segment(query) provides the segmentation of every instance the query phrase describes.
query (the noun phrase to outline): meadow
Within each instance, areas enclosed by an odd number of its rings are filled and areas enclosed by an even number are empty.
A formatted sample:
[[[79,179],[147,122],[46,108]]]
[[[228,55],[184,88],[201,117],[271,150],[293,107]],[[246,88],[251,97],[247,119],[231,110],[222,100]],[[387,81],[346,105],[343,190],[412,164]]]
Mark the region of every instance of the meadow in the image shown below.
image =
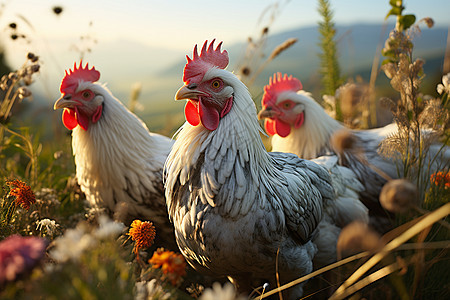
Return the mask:
[[[322,38],[321,69],[320,73],[322,92],[328,101],[322,103],[329,113],[351,128],[367,129],[378,126],[381,116],[376,114],[381,102],[391,109],[390,117],[399,125],[399,133],[386,139],[380,148],[383,155],[394,158],[403,171],[399,176],[408,180],[412,186],[410,194],[392,195],[385,207],[393,213],[393,229],[382,236],[366,227],[356,227],[342,230],[342,243],[338,245],[340,256],[336,262],[284,286],[274,287],[258,286],[250,297],[235,294],[233,287],[222,278],[216,283],[199,275],[187,265],[178,250],[152,244],[158,231],[149,220],[136,220],[128,226],[114,220],[109,216],[98,216],[92,212],[76,180],[70,132],[24,125],[24,105],[32,96],[31,87],[40,79],[41,60],[38,53],[28,53],[22,66],[1,65],[0,106],[0,258],[0,299],[263,299],[267,297],[282,298],[279,292],[306,280],[304,297],[314,299],[450,299],[450,268],[448,251],[450,246],[450,166],[447,162],[439,171],[431,171],[426,158],[432,143],[450,146],[450,59],[448,51],[439,81],[434,82],[434,95],[424,94],[421,89],[425,76],[423,59],[414,55],[414,36],[422,27],[433,26],[432,19],[416,20],[415,15],[405,15],[398,2],[392,1],[386,7],[389,18],[395,19],[396,24],[382,48],[382,59],[375,67],[369,82],[355,82],[341,75],[335,50],[332,14],[327,8],[328,1],[319,1],[323,18],[320,27]],[[290,37],[273,49],[269,56],[260,55],[270,32],[269,28],[261,28],[261,35],[248,41],[246,55],[236,72],[253,93],[254,83],[266,66],[298,41]],[[183,115],[181,110],[174,119],[165,115],[156,116],[151,122],[164,123],[157,132],[171,137],[179,126]],[[389,81],[391,99],[380,99],[374,85],[378,75]],[[337,89],[356,89],[364,95],[357,98],[335,96]],[[132,110],[139,102],[139,94],[136,90],[128,104]],[[254,101],[259,108],[260,93],[254,92]],[[268,136],[261,136],[270,151]],[[423,135],[421,130],[431,130],[433,134]]]

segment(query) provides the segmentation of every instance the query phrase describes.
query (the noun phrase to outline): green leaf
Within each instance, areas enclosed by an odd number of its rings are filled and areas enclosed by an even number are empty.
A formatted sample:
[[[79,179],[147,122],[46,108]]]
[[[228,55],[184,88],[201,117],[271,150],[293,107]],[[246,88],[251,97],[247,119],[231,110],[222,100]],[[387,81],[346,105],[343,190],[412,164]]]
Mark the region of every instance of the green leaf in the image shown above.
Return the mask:
[[[390,0],[389,3],[392,7],[398,7],[397,2],[398,4],[398,0]],[[400,3],[401,5],[401,2]]]
[[[382,50],[382,55],[388,57],[393,57],[394,59],[395,55],[395,51],[392,49],[388,49],[390,50]]]
[[[385,65],[389,63],[393,63],[396,62],[392,59],[388,58],[388,59],[383,60],[381,64],[381,65]]]
[[[389,16],[393,15],[397,16],[401,16],[401,14],[404,8],[403,6],[399,7],[393,7],[388,13],[385,18],[386,20]]]
[[[407,113],[408,120],[411,121],[413,118],[413,112],[410,110],[408,110]]]
[[[415,22],[416,18],[415,15],[414,15],[408,14],[410,15],[405,15],[400,17],[399,21],[403,28],[403,30],[405,30],[412,26]]]

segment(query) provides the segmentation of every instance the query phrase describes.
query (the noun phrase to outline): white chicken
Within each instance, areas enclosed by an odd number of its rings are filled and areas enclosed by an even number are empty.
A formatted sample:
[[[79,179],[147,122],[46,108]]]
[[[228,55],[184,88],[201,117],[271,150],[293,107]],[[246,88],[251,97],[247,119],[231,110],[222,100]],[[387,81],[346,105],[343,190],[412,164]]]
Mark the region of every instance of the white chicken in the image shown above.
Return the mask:
[[[295,154],[267,152],[259,135],[261,130],[257,119],[256,108],[246,86],[233,74],[225,69],[229,62],[227,52],[221,50],[221,43],[214,50],[214,40],[208,45],[206,40],[199,54],[195,45],[192,59],[188,57],[183,76],[184,86],[180,88],[175,96],[176,100],[186,99],[185,114],[187,121],[178,131],[176,141],[166,161],[165,174],[166,199],[169,215],[174,224],[176,239],[181,252],[189,263],[198,271],[218,277],[227,276],[237,287],[240,292],[251,292],[254,282],[269,282],[276,287],[276,264],[282,284],[307,274],[313,269],[313,262],[318,265],[336,260],[336,241],[340,229],[338,223],[348,222],[350,218],[366,218],[364,205],[346,205],[346,199],[336,197],[328,171],[314,162],[300,159]],[[297,285],[286,292],[287,299],[296,299],[302,295],[302,285]]]
[[[377,150],[383,139],[397,131],[397,124],[390,124],[382,128],[366,130],[351,130],[353,146],[358,151],[336,151],[332,142],[332,138],[335,133],[346,128],[341,123],[329,116],[321,106],[312,98],[311,94],[302,90],[302,83],[296,78],[278,73],[269,79],[269,84],[264,87],[264,94],[262,100],[262,108],[258,115],[259,119],[265,119],[265,128],[267,133],[272,136],[271,142],[272,151],[289,152],[293,153],[304,159],[312,159],[324,155],[339,155],[339,164],[350,168],[355,174],[364,187],[360,194],[362,202],[368,207],[372,225],[380,231],[385,231],[390,228],[390,214],[381,207],[378,199],[381,189],[389,178],[398,178],[398,171],[394,162],[379,155]]]
[[[72,133],[72,146],[76,167],[76,178],[90,205],[95,209],[105,209],[110,213],[115,213],[120,204],[121,214],[126,214],[125,223],[130,223],[134,217],[152,221],[155,225],[158,239],[174,242],[173,227],[168,218],[164,195],[163,170],[165,160],[173,144],[173,140],[158,134],[149,132],[146,125],[134,114],[127,109],[120,101],[113,96],[106,86],[99,83],[100,74],[93,66],[90,70],[88,66],[83,67],[81,61],[78,67],[75,63],[73,70],[67,71],[61,83],[60,89],[62,96],[54,103],[54,109],[64,109],[62,117],[63,123]]]

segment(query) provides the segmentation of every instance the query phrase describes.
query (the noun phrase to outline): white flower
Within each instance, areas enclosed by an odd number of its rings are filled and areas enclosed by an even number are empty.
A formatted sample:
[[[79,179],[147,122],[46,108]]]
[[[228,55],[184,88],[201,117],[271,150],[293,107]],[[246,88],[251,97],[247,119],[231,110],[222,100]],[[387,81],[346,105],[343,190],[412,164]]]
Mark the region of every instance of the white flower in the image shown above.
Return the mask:
[[[325,112],[331,117],[334,118],[336,117],[336,108],[335,110],[336,104],[336,100],[335,96],[327,95],[323,95],[323,100],[326,105],[324,107]]]
[[[98,238],[102,239],[105,238],[112,236],[116,236],[122,233],[122,232],[125,227],[124,223],[115,222],[105,215],[101,215],[99,218],[99,228],[94,231],[94,235]]]
[[[56,223],[55,220],[51,220],[47,218],[39,221],[36,221],[37,225],[36,229],[42,231],[43,228],[45,228],[48,235],[53,236],[55,232],[57,227],[59,227],[59,224]]]
[[[247,298],[245,297],[236,295],[236,290],[234,286],[230,283],[227,283],[222,287],[220,283],[216,282],[214,282],[212,286],[212,290],[211,288],[206,288],[204,292],[199,299],[202,300],[244,300]]]
[[[155,280],[157,279],[152,279],[152,280],[145,282],[146,281],[136,283],[136,294],[135,299],[138,300],[157,299],[161,300],[165,300],[172,299],[173,298],[171,293],[163,289],[163,287]]]
[[[70,260],[78,260],[82,253],[88,248],[96,244],[97,241],[90,234],[86,232],[86,228],[82,224],[73,229],[68,229],[63,236],[59,237],[55,240],[55,247],[49,254],[52,258],[59,262],[64,262]]]
[[[450,94],[450,72],[442,77],[442,84],[438,84],[437,88],[437,92],[440,94],[444,93]]]

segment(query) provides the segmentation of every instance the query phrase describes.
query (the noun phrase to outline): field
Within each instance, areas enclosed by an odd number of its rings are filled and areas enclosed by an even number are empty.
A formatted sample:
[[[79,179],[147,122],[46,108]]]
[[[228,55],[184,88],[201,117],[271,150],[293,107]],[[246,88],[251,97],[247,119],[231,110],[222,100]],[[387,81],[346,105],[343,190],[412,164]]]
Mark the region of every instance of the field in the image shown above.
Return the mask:
[[[224,278],[211,278],[198,273],[187,264],[178,249],[172,249],[158,242],[159,229],[149,220],[135,220],[130,224],[114,221],[114,216],[101,214],[91,208],[76,179],[76,168],[73,157],[70,132],[62,124],[57,128],[50,124],[60,123],[60,113],[42,113],[30,100],[33,96],[33,87],[46,79],[40,78],[40,69],[46,65],[37,53],[28,53],[22,66],[8,66],[0,54],[0,185],[0,299],[266,299],[283,299],[282,291],[307,280],[303,297],[313,299],[450,299],[450,223],[450,165],[447,159],[437,170],[431,168],[429,153],[433,144],[442,145],[441,152],[450,146],[450,56],[448,48],[443,61],[434,50],[429,53],[431,67],[414,53],[414,35],[422,29],[433,25],[431,19],[417,21],[413,15],[405,15],[393,0],[387,10],[396,22],[388,31],[392,30],[382,45],[380,61],[356,79],[348,78],[336,67],[343,64],[336,55],[335,44],[328,42],[335,39],[330,12],[322,9],[320,70],[311,71],[308,77],[313,95],[318,99],[325,94],[331,102],[319,101],[331,115],[350,128],[365,129],[377,127],[393,121],[399,126],[399,133],[388,137],[378,149],[381,154],[396,161],[400,178],[407,179],[388,196],[384,196],[382,204],[392,215],[390,231],[382,234],[360,224],[352,224],[343,229],[337,246],[339,255],[336,262],[283,286],[255,286],[252,295],[237,295],[232,285]],[[288,69],[291,60],[298,59],[288,50],[298,42],[288,35],[280,35],[268,42],[270,29],[263,27],[259,36],[241,44],[247,56],[236,58],[235,72],[248,87],[259,111],[263,85],[267,77],[279,68]],[[156,87],[142,97],[140,86],[136,86],[126,105],[146,122],[151,131],[171,137],[184,121],[183,104],[161,100],[183,83],[170,75],[179,71],[178,62],[158,80],[154,75],[147,77]],[[270,137],[261,134],[265,146],[270,152]],[[152,102],[141,102],[141,98],[159,99]],[[119,88],[124,98],[127,85]],[[325,9],[327,1],[318,1]],[[114,82],[108,85],[113,91]]]

